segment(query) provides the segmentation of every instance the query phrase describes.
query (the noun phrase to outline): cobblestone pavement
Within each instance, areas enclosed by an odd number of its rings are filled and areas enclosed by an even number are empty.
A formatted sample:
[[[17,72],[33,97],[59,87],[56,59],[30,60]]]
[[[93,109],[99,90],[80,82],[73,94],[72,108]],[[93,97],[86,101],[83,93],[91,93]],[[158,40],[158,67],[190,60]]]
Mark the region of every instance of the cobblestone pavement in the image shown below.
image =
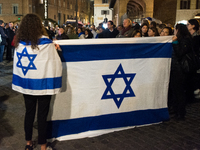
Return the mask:
[[[186,121],[177,121],[173,119],[169,121],[159,124],[148,126],[139,127],[127,130],[112,133],[92,138],[87,138],[76,140],[63,141],[61,142],[56,141],[50,144],[54,150],[119,150],[184,150],[200,150],[200,102],[198,101],[191,104],[188,104],[187,109]],[[23,150],[25,146],[23,125],[24,115],[25,110],[22,95],[18,93],[11,90],[12,70],[12,62],[8,63],[0,64],[0,150]],[[38,130],[34,129],[33,138],[36,142],[37,136],[37,131]],[[34,150],[39,150],[38,144]]]

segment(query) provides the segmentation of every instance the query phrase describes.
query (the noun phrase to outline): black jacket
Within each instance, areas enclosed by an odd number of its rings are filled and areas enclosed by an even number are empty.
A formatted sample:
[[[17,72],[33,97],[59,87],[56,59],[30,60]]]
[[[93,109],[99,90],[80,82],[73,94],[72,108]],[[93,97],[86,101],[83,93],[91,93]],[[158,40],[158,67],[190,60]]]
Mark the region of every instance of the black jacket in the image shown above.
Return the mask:
[[[0,27],[0,32],[2,40],[2,43],[1,41],[0,45],[6,45],[6,40],[7,36],[4,31],[4,29],[1,25]]]
[[[8,43],[11,44],[11,42],[12,42],[15,35],[15,33],[11,28],[10,30],[10,26],[9,28],[5,29],[5,34],[6,34],[8,38],[7,39]]]
[[[58,35],[57,34],[56,39],[59,40],[65,39],[69,39],[69,38],[66,34],[62,33],[64,34]]]
[[[181,70],[181,66],[180,62],[185,55],[191,51],[193,47],[191,46],[193,46],[192,39],[188,38],[184,38],[178,41],[174,42],[173,43],[173,50],[172,57],[171,70],[179,70],[179,71]]]
[[[98,38],[116,38],[116,37],[119,33],[120,32],[116,29],[112,30],[114,31],[112,32],[108,29],[106,29],[106,30],[99,34],[98,33]]]
[[[194,51],[198,54],[200,54],[200,35],[196,36],[194,36],[192,40],[193,42]]]

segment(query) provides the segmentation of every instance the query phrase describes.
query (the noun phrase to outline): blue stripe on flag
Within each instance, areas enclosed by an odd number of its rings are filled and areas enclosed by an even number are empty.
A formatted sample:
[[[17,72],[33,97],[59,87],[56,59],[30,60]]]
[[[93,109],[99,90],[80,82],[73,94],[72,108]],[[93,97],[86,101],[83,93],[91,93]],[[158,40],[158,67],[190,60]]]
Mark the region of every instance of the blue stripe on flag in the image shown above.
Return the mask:
[[[163,121],[169,120],[169,116],[168,109],[166,108],[161,108],[163,109],[147,110],[143,110],[128,112],[123,113],[111,114],[99,116],[90,117],[74,119],[66,120],[49,121],[48,124],[48,138],[55,138],[67,135],[75,134],[83,132],[96,130],[107,129],[123,127],[134,126],[149,124],[156,123]]]
[[[61,88],[62,84],[62,77],[49,78],[37,79],[21,78],[20,76],[13,74],[13,84],[17,86],[19,86],[25,89],[35,90],[39,90],[52,89]]]
[[[53,41],[47,38],[40,38],[38,42],[38,45],[41,45],[53,43],[51,42]],[[28,44],[26,42],[22,41],[20,41],[20,44],[25,45],[31,45],[30,41]]]
[[[97,60],[103,60],[122,59],[143,58],[171,58],[172,54],[172,44],[170,43],[150,43],[146,44],[111,44],[91,45],[60,45],[63,55],[62,61],[65,62],[90,61]]]

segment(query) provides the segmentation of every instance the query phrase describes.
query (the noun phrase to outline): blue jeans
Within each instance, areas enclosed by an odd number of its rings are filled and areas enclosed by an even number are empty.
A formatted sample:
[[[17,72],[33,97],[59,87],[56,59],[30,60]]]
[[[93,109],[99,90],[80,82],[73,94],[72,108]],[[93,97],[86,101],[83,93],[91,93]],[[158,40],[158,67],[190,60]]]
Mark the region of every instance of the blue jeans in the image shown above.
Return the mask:
[[[0,62],[4,61],[3,60],[3,56],[5,45],[0,45]]]

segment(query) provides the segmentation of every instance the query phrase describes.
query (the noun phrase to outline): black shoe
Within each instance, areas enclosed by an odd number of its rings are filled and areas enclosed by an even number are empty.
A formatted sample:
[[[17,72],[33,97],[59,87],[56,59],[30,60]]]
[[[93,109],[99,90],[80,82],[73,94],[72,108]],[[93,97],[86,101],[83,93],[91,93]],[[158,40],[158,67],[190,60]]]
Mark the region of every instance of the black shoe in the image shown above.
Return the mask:
[[[33,150],[33,146],[27,145],[26,144],[25,150]]]

